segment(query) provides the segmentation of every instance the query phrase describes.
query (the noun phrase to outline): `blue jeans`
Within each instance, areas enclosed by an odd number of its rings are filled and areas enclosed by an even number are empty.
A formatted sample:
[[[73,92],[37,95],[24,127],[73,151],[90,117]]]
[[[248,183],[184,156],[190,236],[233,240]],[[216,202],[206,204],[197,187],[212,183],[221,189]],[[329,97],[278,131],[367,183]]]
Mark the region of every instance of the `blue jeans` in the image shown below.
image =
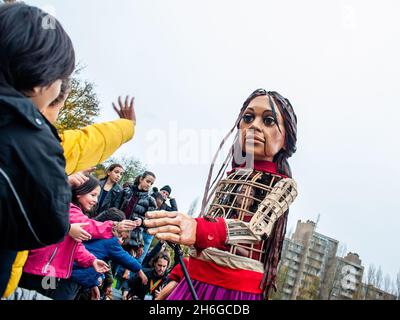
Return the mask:
[[[138,261],[141,265],[148,252],[151,244],[154,237],[154,236],[151,235],[144,231],[143,234],[143,240],[144,244],[143,253],[140,258],[137,258]]]

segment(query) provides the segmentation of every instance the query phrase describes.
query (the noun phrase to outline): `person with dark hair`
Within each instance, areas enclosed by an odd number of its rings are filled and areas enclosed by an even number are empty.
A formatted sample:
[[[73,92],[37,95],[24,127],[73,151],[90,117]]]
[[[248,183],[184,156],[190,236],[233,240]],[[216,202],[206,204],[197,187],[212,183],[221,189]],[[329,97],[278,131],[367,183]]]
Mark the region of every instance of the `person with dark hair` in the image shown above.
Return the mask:
[[[70,76],[75,66],[75,57],[73,45],[69,37],[57,20],[41,10],[23,3],[0,4],[0,7],[0,157],[0,296],[8,297],[15,290],[15,282],[9,283],[13,266],[17,268],[22,266],[27,255],[17,256],[18,251],[42,247],[62,240],[69,230],[69,206],[71,195],[65,171],[65,161],[56,130],[41,114],[40,110],[46,108],[59,94],[62,81]],[[50,19],[52,23],[52,28],[44,28],[45,22]]]
[[[151,269],[145,272],[148,280],[147,284],[141,283],[138,278],[132,278],[128,281],[130,289],[128,296],[128,300],[136,299],[145,300],[154,300],[158,295],[167,282],[168,270],[170,263],[170,257],[167,251],[163,251],[158,254],[151,262]]]
[[[69,281],[71,274],[74,260],[81,266],[86,268],[92,266],[100,273],[108,271],[109,267],[104,261],[98,259],[92,254],[86,250],[81,241],[74,240],[71,236],[67,236],[62,242],[38,249],[31,250],[25,265],[23,275],[21,279],[20,286],[30,290],[35,290],[53,299],[60,300],[67,299],[76,292],[77,286]],[[89,175],[87,181],[83,184],[72,189],[72,202],[70,206],[70,221],[71,225],[77,224],[88,232],[90,236],[94,238],[107,239],[113,237],[115,231],[121,232],[135,228],[137,224],[131,221],[112,222],[114,221],[98,222],[89,218],[83,213],[92,209],[96,204],[100,190],[99,181],[94,177]],[[50,284],[49,289],[45,286],[48,281]]]
[[[106,177],[100,180],[100,184],[101,190],[97,207],[95,209],[94,216],[101,213],[109,208],[119,208],[122,200],[123,189],[118,182],[119,182],[124,172],[122,165],[115,163],[107,167]]]
[[[41,110],[40,110],[43,115],[50,123],[55,124],[61,110],[64,106],[66,100],[71,90],[71,80],[72,79],[68,78],[67,79],[63,79],[61,84],[59,96],[56,99],[52,101],[48,107]]]
[[[223,142],[237,129],[239,129],[232,148],[212,185],[210,185],[214,163],[211,166],[202,205],[202,216],[195,219],[180,212],[149,212],[144,223],[150,233],[160,239],[194,247],[189,260],[190,273],[197,296],[202,300],[258,300],[268,298],[275,283],[278,265],[285,233],[289,206],[297,195],[296,184],[291,178],[292,174],[287,160],[296,151],[297,131],[297,118],[289,101],[276,92],[257,89],[245,101],[235,124]],[[168,299],[174,300],[193,299],[186,281],[182,280]],[[231,159],[232,167],[226,179],[222,180],[222,176]],[[221,143],[216,158],[224,143]],[[214,192],[209,195],[210,189]]]
[[[38,178],[41,185],[33,190],[25,190],[30,197],[22,201],[30,219],[30,207],[33,200],[59,207],[64,203],[66,215],[71,196],[64,195],[57,173],[52,169],[63,166],[68,176],[68,182],[72,185],[83,183],[85,179],[83,170],[102,162],[115,152],[121,145],[133,138],[136,122],[136,118],[133,105],[134,99],[127,96],[124,103],[119,96],[118,107],[113,102],[113,107],[121,119],[110,122],[95,124],[79,130],[66,130],[57,137],[57,132],[48,122],[54,124],[61,109],[69,93],[71,85],[70,77],[75,65],[74,51],[71,42],[59,23],[54,17],[38,9],[21,3],[1,5],[0,66],[0,113],[2,120],[0,127],[1,132],[0,143],[6,149],[2,139],[13,148],[18,148],[20,143],[25,141],[19,156],[27,155],[28,160],[22,159],[17,168],[22,174],[15,178],[15,172],[4,171],[0,177],[0,187],[3,182],[3,173],[8,175],[17,186],[16,191],[21,187],[30,188],[35,185],[36,181],[28,182]],[[11,297],[17,285],[29,251],[18,251],[0,250],[0,296]],[[25,225],[31,226],[31,222],[20,221],[24,215],[1,215],[1,228],[5,225],[10,237],[5,231],[1,233],[7,241],[14,239],[11,225],[26,229]],[[20,138],[24,131],[19,130],[17,134],[10,136],[3,134],[4,129],[8,131],[11,123],[16,129],[18,125],[30,123],[34,125],[30,127],[36,135],[28,133]],[[24,235],[30,232],[36,236],[44,232],[56,235],[58,228],[53,222],[52,229],[19,231],[20,239],[25,248],[29,248],[29,242],[24,240]],[[62,152],[57,150],[58,145],[45,140],[44,136],[50,133],[51,138],[61,140],[66,163],[63,164]],[[43,220],[48,222],[57,217],[58,210],[47,210],[43,207],[41,213],[43,217],[48,211],[52,216]],[[45,196],[48,192],[59,196],[60,201],[41,201],[39,197],[52,198]],[[0,170],[7,158],[9,153],[5,152],[0,155]],[[40,181],[50,181],[44,189]],[[46,119],[41,118],[36,111],[37,108]],[[15,182],[25,179],[21,186]],[[13,206],[14,201],[8,201],[9,206]],[[49,241],[40,246],[56,242]],[[23,173],[27,166],[28,174]],[[11,164],[7,164],[7,168],[12,168]],[[9,200],[10,196],[6,195],[5,199]],[[0,201],[4,198],[1,192]],[[34,162],[42,157],[42,161]],[[37,197],[33,191],[39,193]],[[35,220],[33,226],[37,228]],[[14,113],[11,107],[16,108]],[[34,136],[39,138],[33,141]]]
[[[130,178],[122,185],[123,190],[124,189],[125,189],[133,186],[134,182],[134,179]]]
[[[129,288],[128,281],[132,276],[131,271],[127,269],[120,265],[113,264],[114,272],[116,280],[116,285],[114,289],[121,290],[121,294],[122,300],[126,300],[129,292]],[[137,258],[142,256],[143,250],[143,232],[136,232],[132,231],[129,238],[125,239],[122,245],[125,251],[127,251],[131,256]],[[147,268],[147,265],[141,264],[143,269]]]
[[[153,188],[153,194],[152,192],[151,196],[154,200],[156,204],[156,210],[162,210],[163,204],[164,206],[165,200],[164,195],[160,192],[159,192],[157,188]]]
[[[149,171],[145,171],[144,173],[136,177],[133,186],[124,189],[122,200],[120,209],[125,212],[127,218],[132,219],[132,220],[137,218],[144,219],[146,212],[151,211],[156,209],[156,204],[154,198],[150,196],[149,191],[156,179],[155,174]],[[139,262],[142,263],[148,251],[152,241],[154,237],[143,231],[143,227],[134,231],[135,232],[143,232],[143,236],[144,246],[142,255],[138,259]]]
[[[119,222],[124,220],[126,218],[125,217],[124,213],[120,210],[116,208],[108,208],[108,209],[104,211],[100,214],[93,218],[93,220],[99,221],[101,222],[110,221],[114,221]]]
[[[125,239],[129,238],[131,232],[114,230],[113,233],[113,237],[109,239],[102,239],[92,240],[85,243],[85,248],[99,259],[106,261],[110,261],[127,269],[131,272],[138,275],[143,285],[147,284],[147,278],[143,271],[139,262],[123,249],[121,245]],[[72,281],[80,286],[84,289],[91,289],[98,301],[99,297],[98,280],[101,275],[93,268],[83,268],[75,263],[70,280]],[[125,216],[123,212],[115,208],[110,208],[96,218],[96,220],[101,221],[109,220],[114,221],[122,221]]]
[[[175,199],[170,196],[172,191],[171,187],[169,185],[165,185],[167,186],[162,187],[159,192],[160,192],[164,199],[164,202],[160,210],[168,211],[170,212],[174,211],[178,211],[178,207]],[[167,204],[167,201],[169,201],[170,205]]]
[[[184,280],[184,275],[182,269],[181,264],[176,264],[168,274],[167,279],[167,283],[161,290],[155,299],[156,300],[166,300],[179,283],[183,280]],[[189,261],[188,257],[184,257],[186,258],[183,258],[183,262],[185,265],[188,270],[189,265]]]

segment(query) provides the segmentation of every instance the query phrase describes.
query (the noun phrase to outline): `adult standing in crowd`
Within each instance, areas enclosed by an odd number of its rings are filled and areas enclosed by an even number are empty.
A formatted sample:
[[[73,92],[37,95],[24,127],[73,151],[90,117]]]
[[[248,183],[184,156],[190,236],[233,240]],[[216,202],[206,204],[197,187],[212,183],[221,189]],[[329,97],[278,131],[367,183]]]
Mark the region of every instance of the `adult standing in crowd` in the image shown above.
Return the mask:
[[[129,282],[130,291],[128,295],[128,300],[133,298],[143,300],[154,300],[158,296],[162,289],[166,284],[168,280],[168,273],[167,271],[169,267],[170,263],[170,257],[167,251],[159,253],[153,260],[151,264],[152,268],[145,273],[148,280],[147,284],[143,284],[140,278],[136,277],[132,278]]]
[[[176,200],[170,196],[172,191],[171,187],[168,184],[160,189],[160,192],[164,198],[164,204],[162,205],[160,210],[168,211],[170,212],[174,211],[178,211]],[[169,200],[170,205],[169,206],[166,202]]]

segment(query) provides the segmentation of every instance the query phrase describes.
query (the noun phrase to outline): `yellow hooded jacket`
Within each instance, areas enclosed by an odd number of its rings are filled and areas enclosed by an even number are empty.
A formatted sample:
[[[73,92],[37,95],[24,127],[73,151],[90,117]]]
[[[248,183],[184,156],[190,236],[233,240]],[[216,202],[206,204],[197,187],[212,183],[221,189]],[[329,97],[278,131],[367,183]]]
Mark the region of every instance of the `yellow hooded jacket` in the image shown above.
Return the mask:
[[[131,120],[123,119],[119,119],[114,121],[91,125],[79,130],[67,130],[60,134],[61,142],[63,148],[66,161],[66,171],[67,175],[87,169],[101,163],[107,159],[123,144],[132,139],[135,131],[135,123]],[[11,295],[17,287],[22,274],[23,268],[28,256],[29,251],[19,251],[13,264],[10,278],[6,289],[4,293],[3,297],[7,297]]]

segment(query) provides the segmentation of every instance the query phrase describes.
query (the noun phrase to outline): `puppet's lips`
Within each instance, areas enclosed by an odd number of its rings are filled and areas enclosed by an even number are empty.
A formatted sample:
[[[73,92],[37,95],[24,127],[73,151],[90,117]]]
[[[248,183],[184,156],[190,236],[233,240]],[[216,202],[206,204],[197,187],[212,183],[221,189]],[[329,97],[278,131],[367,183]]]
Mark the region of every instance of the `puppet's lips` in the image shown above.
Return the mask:
[[[248,135],[247,137],[246,135],[246,142],[258,142],[265,143],[265,139],[262,138],[257,136],[252,135]]]

